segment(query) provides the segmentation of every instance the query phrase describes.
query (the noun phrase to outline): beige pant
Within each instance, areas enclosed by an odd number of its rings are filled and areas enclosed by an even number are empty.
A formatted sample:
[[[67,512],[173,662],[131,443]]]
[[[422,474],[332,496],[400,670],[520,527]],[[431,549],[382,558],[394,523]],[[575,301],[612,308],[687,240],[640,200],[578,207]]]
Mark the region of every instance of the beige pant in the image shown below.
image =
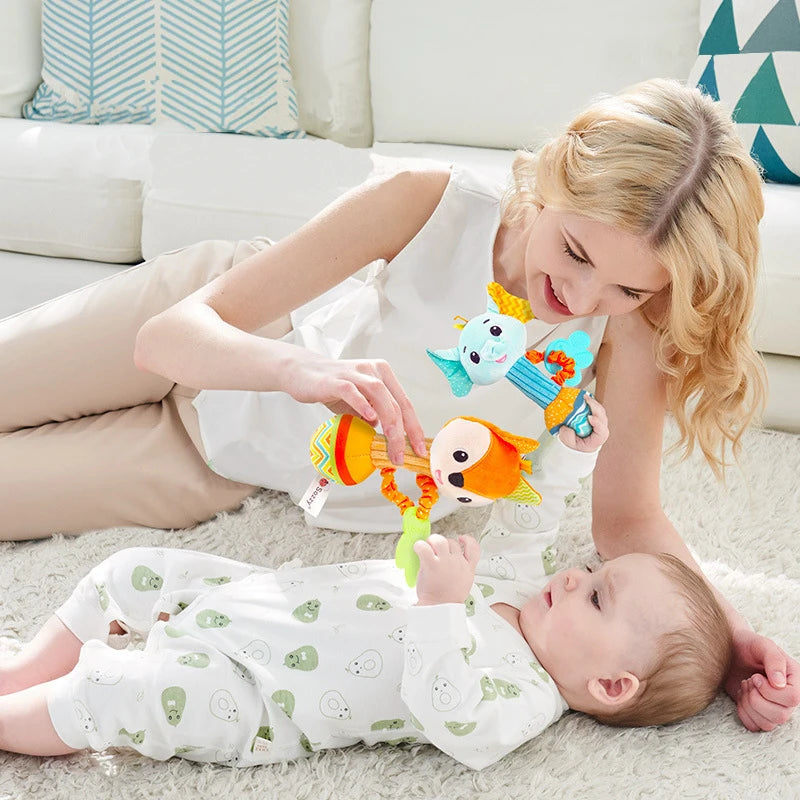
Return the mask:
[[[0,540],[17,540],[127,525],[182,529],[237,506],[257,488],[223,479],[206,467],[192,400],[197,391],[136,369],[132,359],[136,333],[143,323],[269,243],[261,240],[253,242],[208,241],[172,252],[0,322]]]

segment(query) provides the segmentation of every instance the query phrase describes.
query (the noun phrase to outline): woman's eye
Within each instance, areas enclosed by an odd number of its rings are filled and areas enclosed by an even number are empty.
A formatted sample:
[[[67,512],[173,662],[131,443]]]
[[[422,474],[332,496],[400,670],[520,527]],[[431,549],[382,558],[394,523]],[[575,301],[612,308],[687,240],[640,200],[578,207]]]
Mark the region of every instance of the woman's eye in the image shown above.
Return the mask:
[[[565,240],[563,249],[566,254],[576,262],[581,264],[585,264],[588,262],[576,254]]]
[[[620,288],[625,296],[635,300],[641,299],[641,295],[638,293],[625,287],[620,287]]]
[[[594,606],[599,610],[600,609],[599,594],[595,589],[591,595],[591,601]]]

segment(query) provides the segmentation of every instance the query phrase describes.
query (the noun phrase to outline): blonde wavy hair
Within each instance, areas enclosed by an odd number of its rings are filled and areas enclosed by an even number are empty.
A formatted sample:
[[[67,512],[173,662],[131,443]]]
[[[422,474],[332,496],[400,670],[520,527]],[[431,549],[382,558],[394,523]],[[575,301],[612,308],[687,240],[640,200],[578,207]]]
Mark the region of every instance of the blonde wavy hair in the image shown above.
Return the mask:
[[[666,301],[666,313],[655,315],[653,297],[639,309],[656,334],[655,357],[657,366],[667,377],[668,404],[682,435],[674,447],[682,447],[684,458],[698,445],[718,478],[724,474],[726,444],[737,456],[743,431],[762,410],[766,394],[765,369],[750,340],[759,262],[758,224],[764,209],[759,169],[738,137],[728,112],[707,96],[676,81],[659,79],[640,83],[614,96],[603,96],[575,118],[564,133],[534,152],[520,152],[514,162],[511,186],[504,200],[503,219],[508,225],[522,221],[532,204],[572,212],[645,238],[670,277],[670,284],[657,298]]]
[[[729,671],[733,653],[732,634],[725,614],[711,589],[702,577],[674,555],[662,553],[655,556],[662,571],[672,584],[687,613],[686,623],[682,628],[663,634],[658,642],[654,661],[646,675],[640,676],[641,683],[636,696],[618,710],[591,714],[599,721],[612,726],[633,727],[670,724],[694,715],[708,706],[719,692]]]

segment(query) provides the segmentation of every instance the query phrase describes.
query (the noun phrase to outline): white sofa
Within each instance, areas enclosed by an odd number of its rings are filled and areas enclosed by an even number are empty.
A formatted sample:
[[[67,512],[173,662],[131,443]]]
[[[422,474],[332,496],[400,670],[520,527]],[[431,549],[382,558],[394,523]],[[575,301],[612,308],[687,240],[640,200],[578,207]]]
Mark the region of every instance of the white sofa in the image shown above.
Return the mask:
[[[165,251],[205,238],[281,237],[295,229],[337,195],[398,158],[430,158],[461,161],[501,176],[508,168],[516,147],[535,146],[596,95],[653,76],[688,78],[698,52],[700,0],[668,0],[664,3],[514,0],[290,0],[290,59],[304,139],[277,139],[189,131],[163,126],[44,123],[20,118],[20,105],[31,97],[40,79],[40,0],[3,0],[4,22],[0,42],[0,316],[13,313]],[[771,387],[766,425],[800,432],[800,412],[794,400],[800,383],[800,186],[765,184],[766,212],[762,227],[764,271],[755,336],[769,367]]]

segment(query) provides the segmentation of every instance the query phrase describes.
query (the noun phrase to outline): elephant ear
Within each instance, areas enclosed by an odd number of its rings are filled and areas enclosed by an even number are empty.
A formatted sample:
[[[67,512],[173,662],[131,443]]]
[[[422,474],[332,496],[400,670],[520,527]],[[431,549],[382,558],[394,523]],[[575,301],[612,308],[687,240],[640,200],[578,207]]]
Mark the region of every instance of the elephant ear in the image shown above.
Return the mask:
[[[521,475],[520,481],[514,491],[507,495],[506,499],[519,503],[530,505],[539,505],[542,501],[542,497]]]
[[[524,323],[526,323],[535,318],[529,303],[527,300],[513,295],[508,292],[497,282],[493,282],[487,285],[487,290],[491,299],[494,303],[498,312],[505,315],[510,316]]]
[[[443,373],[450,384],[453,394],[457,397],[462,397],[467,395],[473,386],[473,382],[460,361],[457,347],[434,351],[427,349],[427,353],[434,363]]]

